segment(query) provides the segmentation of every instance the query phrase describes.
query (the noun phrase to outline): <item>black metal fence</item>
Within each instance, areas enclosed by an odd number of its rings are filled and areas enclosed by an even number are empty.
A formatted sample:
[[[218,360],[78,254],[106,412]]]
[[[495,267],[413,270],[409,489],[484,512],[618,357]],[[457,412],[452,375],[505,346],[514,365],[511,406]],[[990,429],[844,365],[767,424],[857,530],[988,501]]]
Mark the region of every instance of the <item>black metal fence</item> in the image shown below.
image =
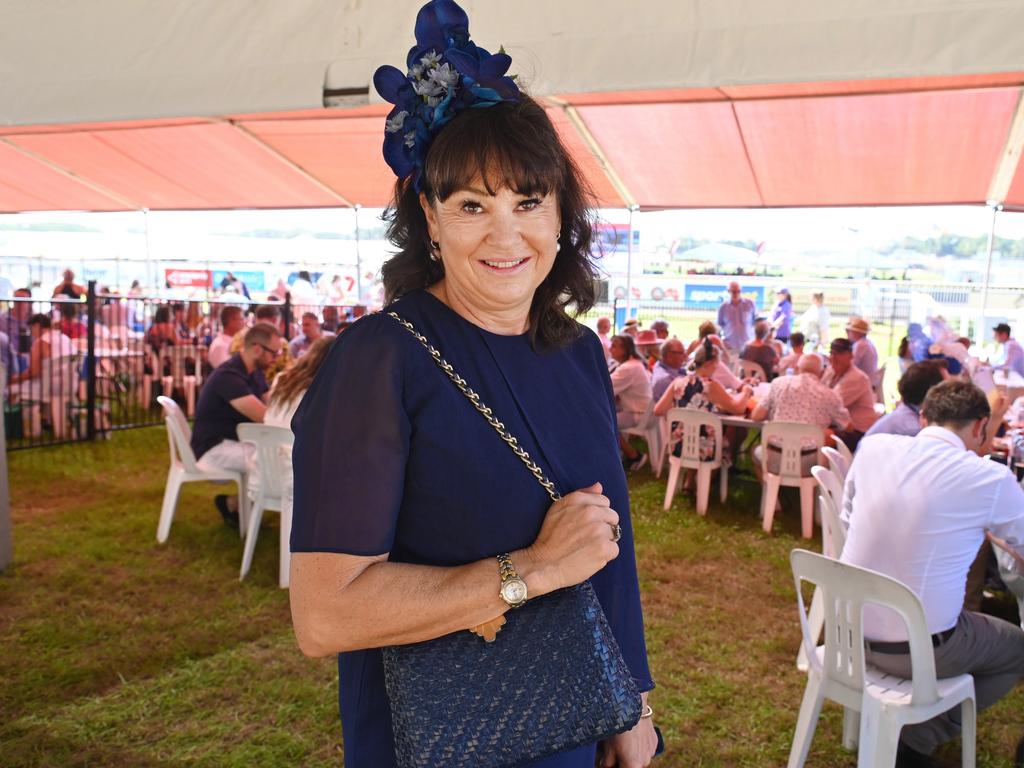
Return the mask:
[[[0,355],[8,373],[3,405],[8,450],[110,437],[113,431],[162,423],[163,414],[155,399],[162,394],[173,397],[191,418],[204,381],[213,370],[209,349],[223,330],[221,317],[226,306],[240,307],[245,324],[253,322],[258,305],[234,301],[192,300],[98,294],[94,282],[80,297],[62,296],[44,299],[18,296],[6,301],[7,307],[0,318]],[[276,319],[287,341],[301,333],[302,315],[311,311],[322,329],[336,331],[365,311],[361,306],[293,305],[288,296],[283,303],[262,305],[277,308]]]

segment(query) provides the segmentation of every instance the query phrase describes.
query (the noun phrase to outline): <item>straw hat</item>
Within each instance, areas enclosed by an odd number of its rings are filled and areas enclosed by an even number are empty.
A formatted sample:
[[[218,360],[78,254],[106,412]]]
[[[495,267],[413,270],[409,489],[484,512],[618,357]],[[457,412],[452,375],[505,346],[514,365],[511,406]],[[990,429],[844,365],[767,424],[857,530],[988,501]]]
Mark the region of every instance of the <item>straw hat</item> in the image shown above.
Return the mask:
[[[852,317],[848,322],[845,330],[857,332],[867,335],[870,331],[870,325],[868,321],[861,317]]]

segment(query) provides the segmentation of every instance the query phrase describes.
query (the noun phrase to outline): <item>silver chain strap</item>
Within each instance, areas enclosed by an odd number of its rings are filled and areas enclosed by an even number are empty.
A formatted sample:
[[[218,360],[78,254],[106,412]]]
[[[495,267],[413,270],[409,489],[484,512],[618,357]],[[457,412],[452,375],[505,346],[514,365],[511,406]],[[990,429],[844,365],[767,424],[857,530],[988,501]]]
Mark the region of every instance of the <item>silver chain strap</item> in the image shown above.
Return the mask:
[[[440,368],[503,439],[545,490],[553,501],[558,501],[561,497],[555,489],[554,483],[545,476],[542,470],[530,457],[527,451],[520,446],[517,439],[508,430],[503,423],[496,418],[490,408],[483,404],[479,396],[429,342],[413,325],[393,311],[385,313],[408,331],[420,342]]]

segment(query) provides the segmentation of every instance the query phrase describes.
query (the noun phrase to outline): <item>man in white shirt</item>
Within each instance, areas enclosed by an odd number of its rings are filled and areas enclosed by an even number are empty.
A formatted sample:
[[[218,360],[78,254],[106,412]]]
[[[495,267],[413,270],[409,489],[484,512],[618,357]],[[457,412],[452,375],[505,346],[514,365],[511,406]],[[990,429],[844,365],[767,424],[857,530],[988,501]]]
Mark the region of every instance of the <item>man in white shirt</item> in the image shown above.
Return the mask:
[[[1020,627],[994,617],[963,610],[968,571],[989,531],[1016,549],[1024,551],[1024,493],[1006,466],[982,458],[1006,404],[1001,401],[993,412],[983,392],[970,382],[950,380],[931,388],[921,408],[926,427],[916,436],[882,434],[864,438],[846,480],[842,517],[850,523],[841,561],[887,574],[905,584],[921,598],[934,649],[937,676],[943,678],[965,673],[973,674],[978,708],[983,710],[1009,692],[1024,675],[1024,632]],[[905,626],[897,614],[877,606],[865,606],[863,621],[869,663],[891,674],[908,678],[912,671]],[[897,765],[937,765],[926,756],[960,732],[958,707],[925,723],[904,727],[901,736],[901,758]]]
[[[830,343],[829,367],[822,378],[822,383],[836,391],[844,405],[850,413],[851,425],[846,431],[837,434],[853,452],[857,449],[858,442],[878,418],[874,408],[875,400],[870,380],[861,370],[853,365],[853,345],[848,338],[837,338]]]
[[[829,342],[830,312],[824,304],[824,293],[813,293],[812,298],[812,304],[801,317],[799,322],[806,339],[812,350],[828,347]]]
[[[232,354],[230,350],[234,336],[246,326],[241,308],[234,305],[224,305],[220,311],[221,330],[210,345],[207,358],[211,367],[216,368],[230,358]]]
[[[993,337],[1001,346],[1000,356],[994,362],[994,367],[1015,372],[1024,377],[1024,349],[1019,342],[1011,337],[1011,327],[1005,323],[1001,323],[993,328]]]

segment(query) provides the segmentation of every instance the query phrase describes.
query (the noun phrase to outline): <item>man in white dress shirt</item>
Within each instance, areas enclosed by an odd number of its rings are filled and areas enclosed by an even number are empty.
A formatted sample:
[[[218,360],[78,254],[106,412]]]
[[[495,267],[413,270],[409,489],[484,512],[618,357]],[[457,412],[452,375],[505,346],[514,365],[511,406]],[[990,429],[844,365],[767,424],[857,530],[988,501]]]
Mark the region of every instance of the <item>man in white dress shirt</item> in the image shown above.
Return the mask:
[[[930,389],[921,408],[926,427],[916,436],[881,434],[863,439],[846,481],[842,517],[850,523],[841,561],[884,573],[906,584],[921,598],[934,650],[937,677],[973,674],[978,708],[983,709],[1003,697],[1024,675],[1024,631],[1018,626],[994,617],[963,610],[968,571],[989,531],[1020,551],[1024,549],[1024,493],[1007,467],[983,458],[1006,403],[1000,402],[993,413],[983,392],[971,383],[952,379]],[[904,623],[895,613],[877,606],[866,606],[863,620],[869,663],[899,677],[910,677],[911,665]],[[898,766],[936,766],[929,756],[937,746],[955,737],[960,731],[960,708],[955,708],[925,723],[903,728]]]
[[[996,368],[1013,371],[1024,377],[1024,349],[1018,341],[1011,337],[1011,327],[1005,323],[1001,323],[993,328],[993,336],[996,342],[1001,345],[999,356],[993,361]]]

